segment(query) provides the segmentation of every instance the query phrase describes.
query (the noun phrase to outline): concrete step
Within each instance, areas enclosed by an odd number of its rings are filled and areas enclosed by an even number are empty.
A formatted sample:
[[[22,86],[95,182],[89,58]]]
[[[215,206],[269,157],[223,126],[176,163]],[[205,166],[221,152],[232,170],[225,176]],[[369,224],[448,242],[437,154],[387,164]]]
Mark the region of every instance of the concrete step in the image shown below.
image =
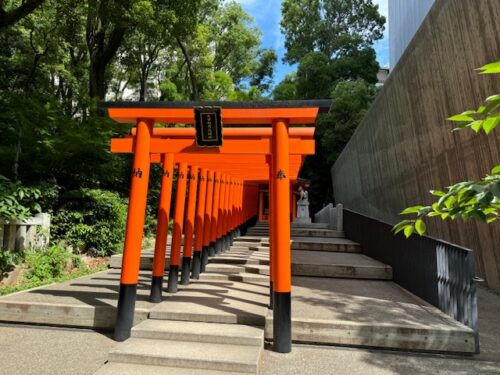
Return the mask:
[[[262,348],[256,346],[238,345],[230,345],[210,343],[194,342],[134,338],[130,338],[112,349],[109,354],[109,362],[131,363],[143,365],[165,366],[224,371],[236,373],[256,373]]]
[[[234,243],[234,244],[238,244],[240,242],[261,242],[262,238],[259,236],[252,236],[246,235],[244,236],[243,236],[235,238]]]
[[[325,223],[307,223],[309,224],[301,223],[302,224],[296,223],[292,223],[291,226],[292,229],[297,228],[301,228],[301,229],[305,228],[310,229],[327,229],[329,228],[329,224]]]
[[[390,281],[297,277],[293,277],[292,310],[292,338],[294,342],[388,348],[392,349],[466,353],[474,353],[474,334],[471,329],[455,321],[439,310]],[[266,318],[265,338],[272,341],[273,331],[273,318],[271,310]]]
[[[38,324],[54,326],[65,326],[90,328],[102,330],[113,330],[115,324],[120,275],[120,270],[112,269],[60,283],[56,283],[0,297],[0,320],[6,322],[14,322],[28,324]],[[139,286],[137,290],[137,300],[135,306],[134,325],[148,318],[149,311],[155,305],[148,302],[151,272],[144,271],[139,274]]]
[[[344,238],[331,238],[299,237],[295,237],[291,239],[291,250],[318,251],[340,252],[361,253],[361,248],[359,244]],[[255,251],[268,250],[269,246],[269,241],[263,241],[259,246],[251,246],[247,249]]]
[[[250,232],[247,234],[252,236],[259,237],[261,238],[261,241],[268,241],[269,237],[269,232],[265,231],[267,232]]]
[[[209,263],[206,267],[206,273],[224,273],[229,274],[252,273],[265,275],[269,275],[269,265],[251,265],[229,264]]]
[[[199,280],[202,281],[235,281],[239,282],[252,283],[256,282],[260,283],[269,282],[269,276],[255,273],[240,273],[234,274],[205,272],[201,274]]]
[[[233,246],[230,250],[219,254],[214,257],[209,258],[210,262],[225,263],[231,262],[230,258],[234,258],[235,256],[239,256],[243,258],[250,258],[246,264],[269,264],[264,261],[257,261],[252,259],[257,257],[252,254],[259,251],[255,247],[256,243],[249,243],[250,246],[241,247],[237,246]],[[142,252],[140,260],[140,270],[152,270],[154,252]],[[122,264],[122,254],[116,254],[111,257],[109,267],[113,269],[120,269]],[[165,264],[165,269],[168,269],[169,265],[169,257],[167,256]],[[234,260],[233,263],[237,263],[244,264],[243,261]],[[231,256],[228,258],[229,253]]]
[[[320,229],[310,228],[312,229],[304,228],[295,228],[291,230],[291,237],[312,237],[335,238],[345,238],[345,232],[341,231],[326,229]],[[246,234],[250,238],[260,238],[260,241],[268,241],[269,231],[267,230],[251,230]]]
[[[153,261],[153,257],[154,253],[152,252],[142,252],[140,260],[140,270],[152,270]],[[115,269],[121,268],[122,264],[122,258],[123,258],[122,254],[116,254],[111,256],[109,266],[111,268],[117,268]],[[169,259],[167,256],[165,264],[165,269],[168,269]]]
[[[233,247],[249,247],[254,246],[260,243],[260,240],[259,242],[253,241],[235,241],[233,245]]]
[[[172,375],[227,375],[227,372],[223,371],[211,371],[203,369],[194,369],[164,366],[143,365],[128,363],[112,363],[110,362],[101,367],[94,375],[163,375],[167,374]]]
[[[319,229],[295,228],[291,230],[291,237],[313,237],[336,238],[344,238],[345,236],[343,231],[332,230],[328,229]]]
[[[211,343],[233,345],[243,345],[263,347],[264,333],[263,328],[237,324],[228,324],[197,322],[174,321],[164,320],[149,319],[137,325],[132,330],[132,337],[137,338],[163,340],[178,340],[186,342],[196,342]]]
[[[365,255],[356,253],[342,253],[318,251],[304,251],[292,250],[292,275],[297,276],[325,277],[340,278],[365,279],[392,280],[392,269],[391,267],[369,257]]]
[[[231,254],[231,255],[222,254],[218,256],[209,259],[209,264],[227,264],[250,265],[269,265],[269,259],[263,259],[255,258],[243,255],[235,255]]]
[[[343,238],[326,238],[304,237],[294,237],[291,241],[291,250],[303,250],[322,251],[345,252],[361,252],[361,248],[359,244],[350,240]],[[267,244],[263,242],[263,246]]]
[[[177,320],[199,322],[224,323],[233,323],[257,326],[264,326],[269,300],[269,285],[268,281],[261,283],[254,282],[250,284],[236,281],[200,281],[192,282],[188,288],[180,289],[177,293],[169,295],[167,300],[152,308],[149,315],[149,319]]]

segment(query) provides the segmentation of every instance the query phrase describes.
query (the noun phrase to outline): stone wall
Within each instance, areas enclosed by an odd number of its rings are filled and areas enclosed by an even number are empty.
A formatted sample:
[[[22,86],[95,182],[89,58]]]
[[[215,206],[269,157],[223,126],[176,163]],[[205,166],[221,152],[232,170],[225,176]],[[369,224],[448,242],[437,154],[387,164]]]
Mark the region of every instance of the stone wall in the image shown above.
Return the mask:
[[[500,79],[498,75],[482,76],[475,73],[474,69],[490,62],[500,59],[500,0],[437,0],[371,108],[332,169],[335,200],[347,208],[383,221],[394,224],[402,218],[397,214],[407,206],[433,201],[427,191],[443,188],[455,182],[479,178],[489,172],[492,166],[500,164],[500,128],[488,137],[483,134],[475,135],[470,131],[451,132],[452,124],[445,118],[470,108],[476,108],[487,96],[500,92]],[[476,269],[492,289],[500,291],[500,221],[489,226],[472,222],[445,222],[429,219],[428,235],[476,250]]]

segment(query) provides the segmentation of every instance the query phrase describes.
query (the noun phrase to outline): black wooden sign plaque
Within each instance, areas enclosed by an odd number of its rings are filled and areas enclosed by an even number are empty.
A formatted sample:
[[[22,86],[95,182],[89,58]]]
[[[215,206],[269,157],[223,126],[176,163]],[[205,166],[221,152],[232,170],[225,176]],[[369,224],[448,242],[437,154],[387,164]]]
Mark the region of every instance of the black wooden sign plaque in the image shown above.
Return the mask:
[[[221,115],[221,107],[194,107],[195,115],[196,141],[197,146],[208,147],[219,147],[223,145],[223,136],[222,131],[223,129]]]

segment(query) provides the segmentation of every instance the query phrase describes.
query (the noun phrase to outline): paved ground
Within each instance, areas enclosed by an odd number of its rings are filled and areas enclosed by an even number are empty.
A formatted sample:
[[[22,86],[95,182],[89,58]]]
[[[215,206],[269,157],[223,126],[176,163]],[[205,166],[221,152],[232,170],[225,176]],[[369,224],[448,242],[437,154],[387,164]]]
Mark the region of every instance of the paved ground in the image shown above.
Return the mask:
[[[262,358],[261,375],[280,374],[292,375],[299,374],[327,375],[332,374],[489,374],[500,374],[500,295],[479,289],[479,306],[482,354],[474,357],[458,357],[422,354],[411,354],[398,352],[334,347],[322,347],[295,345],[292,354],[280,355],[266,350]],[[10,375],[15,374],[91,374],[103,364],[109,351],[115,344],[108,335],[88,330],[62,329],[9,325],[0,325],[0,374]]]
[[[110,349],[117,344],[107,335],[86,329],[49,328],[40,326],[10,325],[0,324],[0,374],[5,375],[86,375],[93,374],[106,360]]]

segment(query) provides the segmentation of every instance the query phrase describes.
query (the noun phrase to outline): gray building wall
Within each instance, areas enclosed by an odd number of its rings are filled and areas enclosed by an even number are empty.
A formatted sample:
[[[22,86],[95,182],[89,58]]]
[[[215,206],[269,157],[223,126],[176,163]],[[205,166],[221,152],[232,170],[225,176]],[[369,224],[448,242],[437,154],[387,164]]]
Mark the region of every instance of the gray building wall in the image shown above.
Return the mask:
[[[481,178],[494,166],[500,164],[500,129],[496,129],[490,136],[469,131],[451,132],[453,125],[445,118],[471,108],[476,108],[490,95],[500,92],[500,78],[496,75],[478,75],[473,69],[500,58],[500,0],[437,0],[365,117],[332,169],[332,176],[335,200],[347,208],[394,225],[403,218],[398,215],[405,207],[432,202],[429,189],[441,189],[455,182]],[[428,219],[428,235],[474,249],[478,273],[485,278],[491,288],[500,291],[500,221],[489,225],[473,222],[445,221]]]
[[[432,6],[436,0],[389,0],[389,32],[390,64],[391,70],[394,68],[423,21]]]

